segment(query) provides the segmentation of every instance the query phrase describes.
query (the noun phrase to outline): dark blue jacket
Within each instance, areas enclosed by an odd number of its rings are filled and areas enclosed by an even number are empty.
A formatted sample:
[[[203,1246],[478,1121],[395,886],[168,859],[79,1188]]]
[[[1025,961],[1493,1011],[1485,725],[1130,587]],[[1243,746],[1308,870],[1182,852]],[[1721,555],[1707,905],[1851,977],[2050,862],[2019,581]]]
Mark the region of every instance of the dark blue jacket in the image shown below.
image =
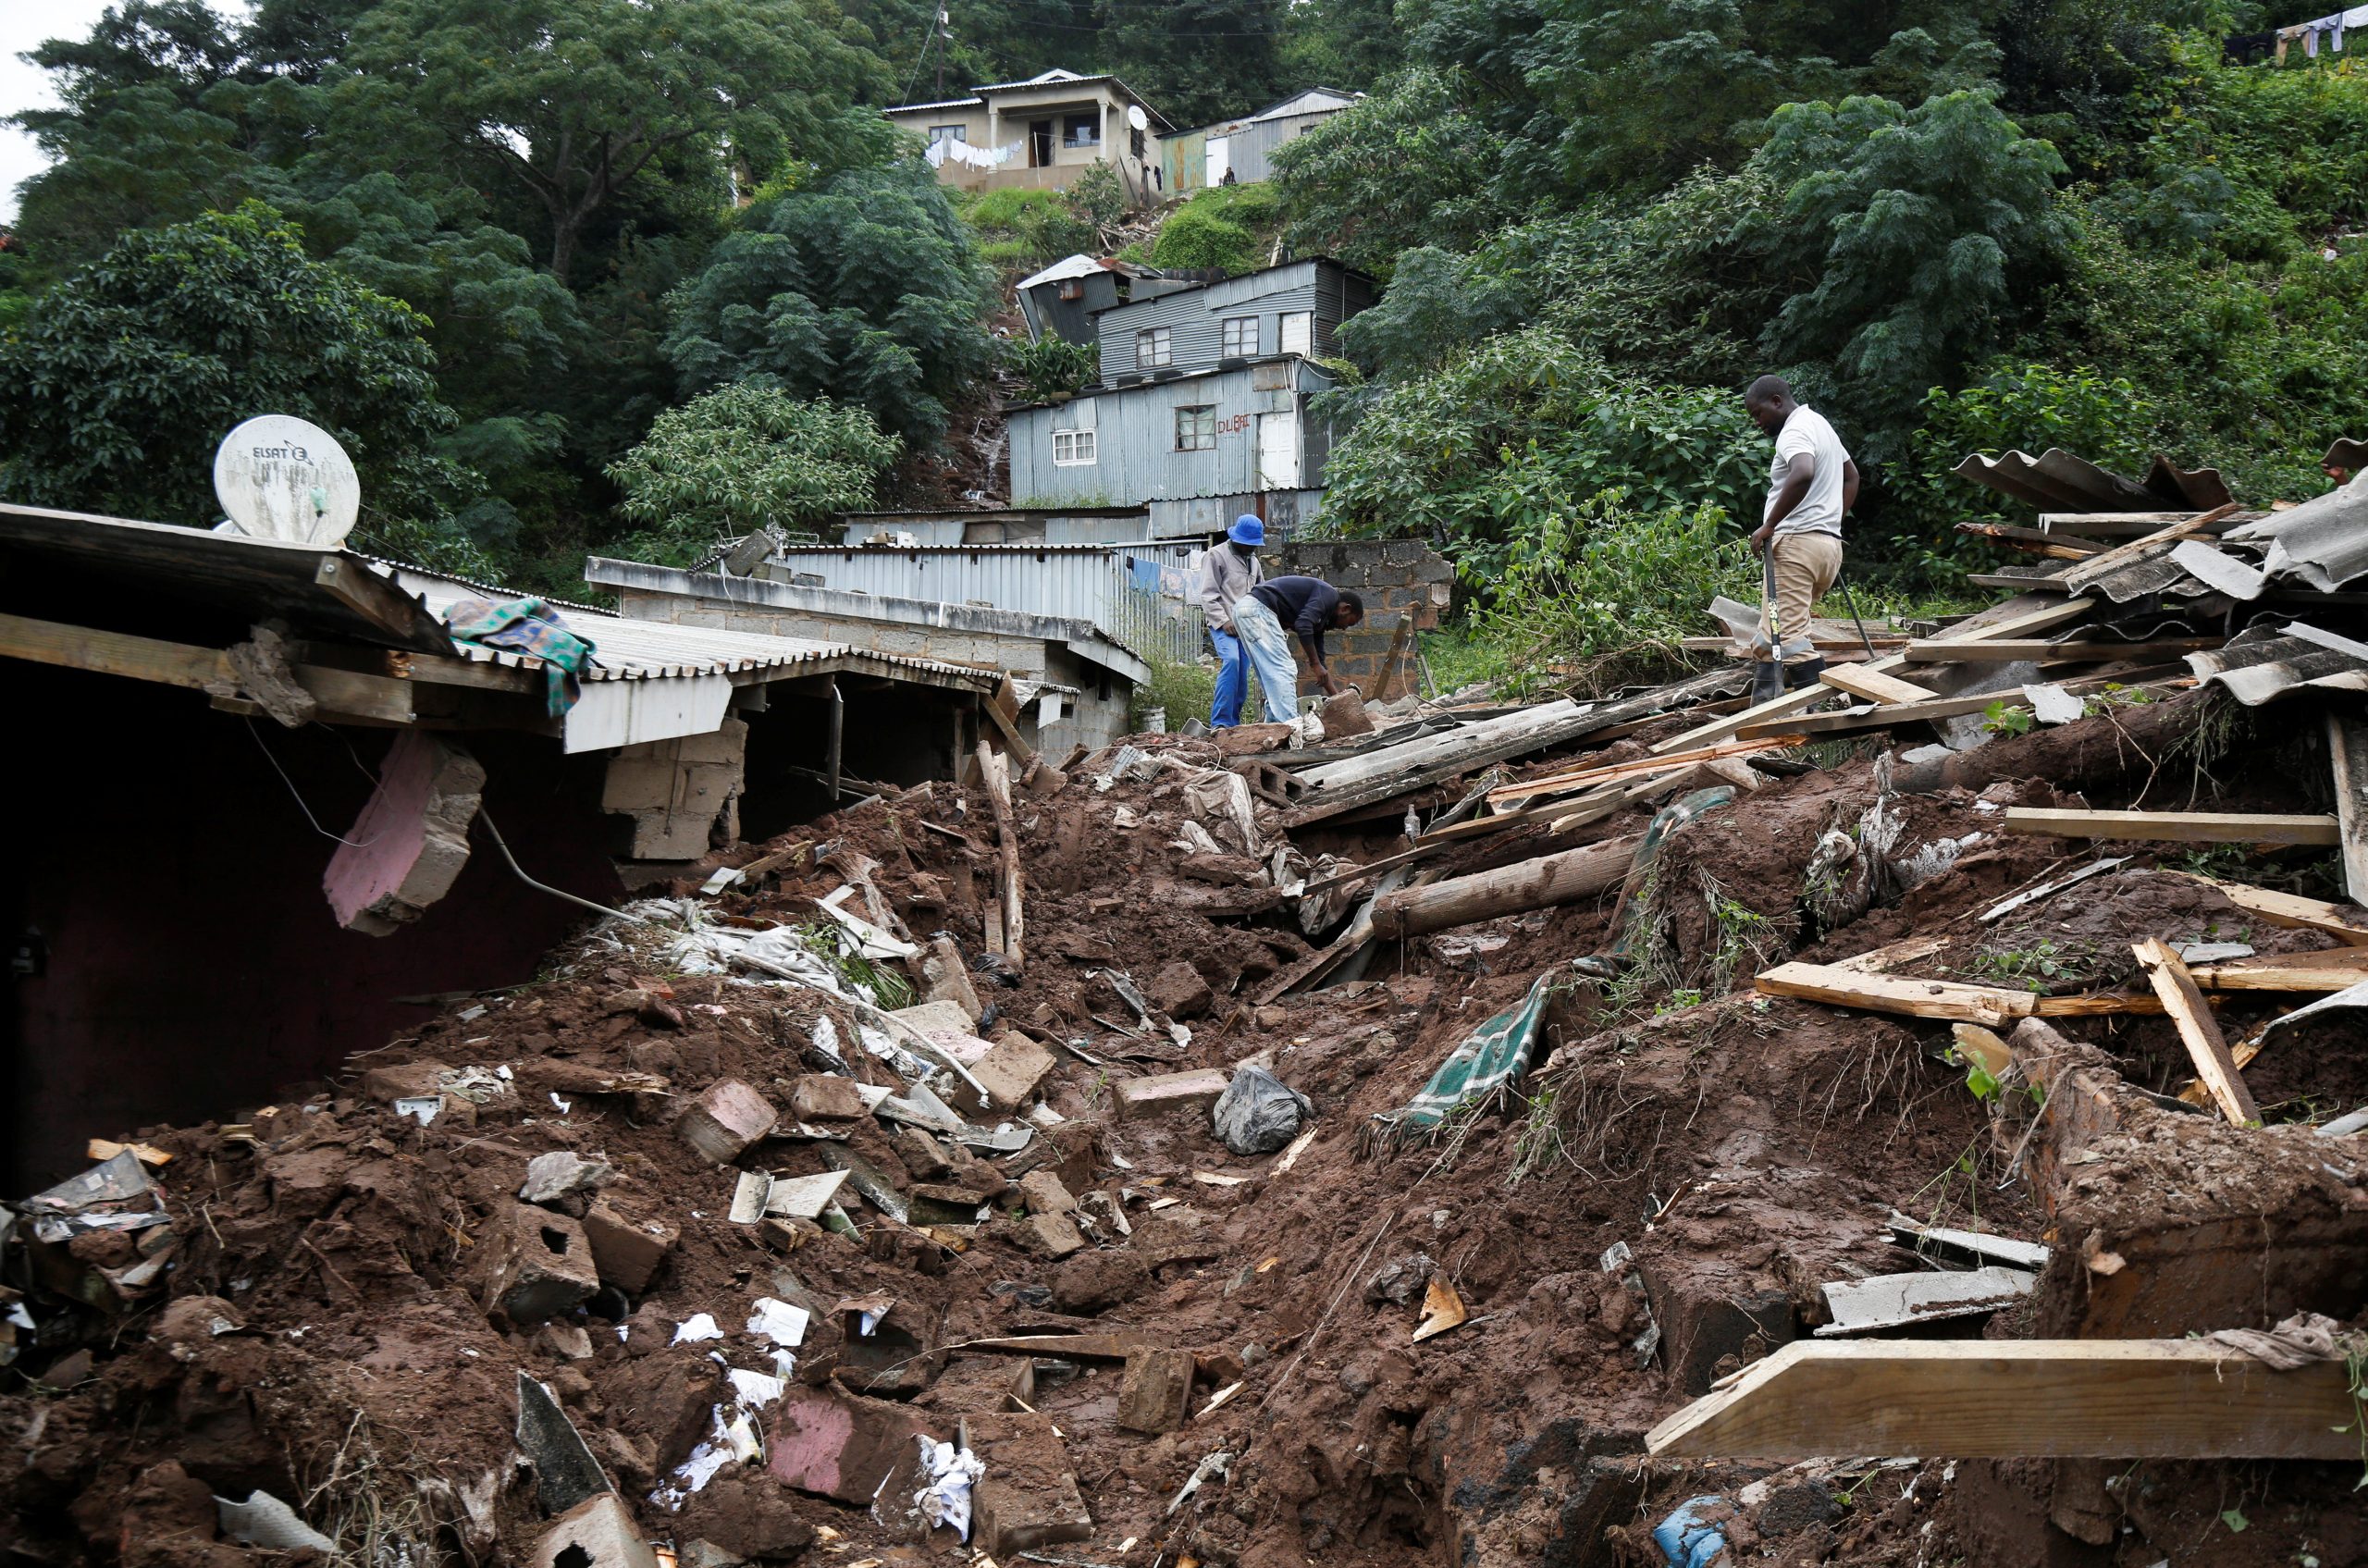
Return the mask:
[[[1292,631],[1308,648],[1317,667],[1325,663],[1324,633],[1329,627],[1340,597],[1337,588],[1321,579],[1303,575],[1287,575],[1268,579],[1252,589],[1252,595],[1273,611],[1278,622]]]

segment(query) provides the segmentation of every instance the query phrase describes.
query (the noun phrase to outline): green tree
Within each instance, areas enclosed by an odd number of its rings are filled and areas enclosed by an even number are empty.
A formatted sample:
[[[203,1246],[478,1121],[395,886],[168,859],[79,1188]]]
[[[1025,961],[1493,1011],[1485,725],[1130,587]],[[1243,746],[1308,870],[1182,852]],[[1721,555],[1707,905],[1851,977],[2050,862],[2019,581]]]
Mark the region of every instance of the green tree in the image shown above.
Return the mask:
[[[723,388],[659,415],[647,438],[608,470],[624,496],[619,510],[646,529],[623,543],[639,559],[686,566],[714,541],[759,527],[804,528],[832,512],[871,505],[878,479],[902,448],[864,409],[823,400],[801,401],[775,388],[743,383]]]
[[[2054,180],[2066,171],[2051,145],[2024,136],[1986,93],[1959,91],[1908,110],[1880,97],[1785,105],[1752,165],[1784,191],[1775,210],[1748,214],[1737,230],[1741,242],[1783,276],[1815,279],[1787,298],[1764,336],[1764,347],[1782,361],[1830,364],[1863,420],[1891,427],[1904,426],[1927,388],[1954,383],[1997,342],[2018,304],[2037,302],[2040,283],[2061,267],[2072,234],[2054,204]]]
[[[1407,61],[1405,37],[1397,21],[1393,0],[1302,0],[1288,9],[1283,44],[1284,67],[1295,85],[1318,84],[1348,92],[1369,91],[1404,68]]]
[[[887,167],[853,170],[749,210],[742,228],[719,243],[703,269],[670,301],[673,325],[664,346],[686,392],[702,392],[732,380],[759,378],[797,397],[826,396],[868,408],[885,428],[918,445],[933,439],[945,429],[950,403],[965,395],[993,364],[993,345],[981,324],[989,283],[963,225],[925,164],[911,159]]]
[[[386,154],[447,159],[455,171],[512,192],[538,215],[537,238],[550,272],[566,282],[590,224],[639,181],[704,179],[720,204],[729,165],[753,185],[796,159],[832,162],[847,155],[862,130],[842,112],[853,99],[888,91],[877,60],[840,37],[838,19],[801,4],[730,0],[380,0],[354,25],[351,55],[354,74],[333,86],[349,123],[368,123],[388,141]]]
[[[1327,254],[1385,278],[1400,253],[1419,244],[1464,251],[1511,216],[1490,196],[1486,180],[1495,163],[1496,139],[1460,105],[1460,82],[1437,71],[1416,69],[1382,93],[1326,118],[1276,150],[1275,184],[1289,215],[1288,241],[1298,253]]]
[[[454,420],[438,397],[422,319],[412,310],[307,257],[298,233],[267,209],[250,203],[237,211],[125,236],[104,258],[40,295],[21,330],[0,340],[0,375],[14,390],[0,407],[0,493],[13,500],[205,526],[217,516],[210,483],[212,455],[221,438],[242,420],[266,412],[299,415],[329,429],[352,455],[362,476],[365,525],[437,518],[469,478],[436,456],[437,440]]]
[[[1100,0],[1105,68],[1118,74],[1178,128],[1198,126],[1259,110],[1298,86],[1288,80],[1280,44],[1290,0]]]

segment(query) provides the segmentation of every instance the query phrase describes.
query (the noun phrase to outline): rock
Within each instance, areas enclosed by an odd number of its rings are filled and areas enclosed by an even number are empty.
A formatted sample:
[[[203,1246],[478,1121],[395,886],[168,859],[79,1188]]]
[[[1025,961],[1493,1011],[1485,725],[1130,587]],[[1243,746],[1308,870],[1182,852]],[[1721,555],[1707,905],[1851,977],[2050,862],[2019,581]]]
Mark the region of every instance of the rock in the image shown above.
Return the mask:
[[[635,1220],[606,1203],[596,1203],[586,1216],[582,1226],[589,1242],[598,1279],[634,1297],[645,1291],[677,1237],[673,1228],[655,1220]]]
[[[179,1297],[165,1306],[150,1330],[151,1338],[170,1347],[177,1359],[188,1360],[220,1335],[243,1327],[243,1320],[235,1307],[225,1299],[206,1294]]]
[[[676,1120],[675,1132],[697,1153],[715,1165],[728,1165],[772,1131],[779,1118],[775,1107],[752,1087],[739,1080],[724,1079],[714,1083]]]
[[[599,1278],[585,1230],[575,1220],[543,1208],[513,1204],[489,1239],[497,1248],[485,1302],[487,1312],[498,1311],[515,1324],[531,1324],[570,1310],[598,1291]]]
[[[964,1015],[960,1029],[967,1033],[974,1030],[982,1008],[958,948],[951,937],[940,934],[932,939],[922,960],[925,1002],[931,1004],[951,1004]]]
[[[830,1389],[793,1383],[770,1414],[767,1446],[767,1470],[785,1485],[845,1503],[868,1507],[882,1481],[898,1463],[915,1451],[914,1437],[924,1429],[919,1416],[901,1404],[856,1397]]]
[[[1017,1185],[1029,1211],[1041,1214],[1068,1214],[1079,1208],[1078,1201],[1051,1169],[1037,1169],[1023,1177]]]
[[[1141,1351],[1126,1358],[1118,1396],[1116,1424],[1125,1429],[1153,1435],[1165,1434],[1180,1426],[1186,1418],[1195,1369],[1194,1356],[1189,1350],[1159,1349]]]
[[[713,1405],[731,1395],[722,1368],[703,1352],[710,1347],[703,1345],[663,1349],[647,1356],[613,1364],[604,1371],[600,1387],[607,1408],[618,1418],[639,1428],[654,1445],[657,1470],[662,1475],[679,1465],[710,1431]],[[633,1334],[638,1340],[642,1331],[637,1324]]]
[[[1191,963],[1177,959],[1164,966],[1154,976],[1146,990],[1147,996],[1157,1008],[1180,1021],[1207,1015],[1214,1001],[1210,987]]]
[[[1087,1243],[1067,1214],[1030,1214],[1018,1223],[1018,1229],[1020,1241],[1029,1250],[1057,1260],[1084,1250]]]
[[[1085,1251],[1066,1260],[1053,1275],[1051,1286],[1054,1307],[1064,1313],[1090,1315],[1136,1298],[1152,1287],[1151,1268],[1143,1257],[1128,1249]]]
[[[970,1071],[984,1088],[991,1105],[998,1111],[1014,1112],[1026,1103],[1056,1063],[1051,1055],[1040,1045],[1015,1031],[1008,1031]]]
[[[411,1063],[374,1068],[364,1072],[363,1079],[363,1092],[372,1099],[388,1105],[399,1100],[435,1097],[440,1093],[443,1075],[450,1070],[447,1065],[437,1061],[418,1061]]]
[[[1201,1068],[1176,1073],[1112,1081],[1115,1106],[1120,1120],[1132,1120],[1182,1114],[1199,1121],[1206,1117],[1229,1083],[1226,1073],[1216,1068]]]
[[[724,1561],[770,1562],[796,1557],[814,1542],[815,1529],[798,1516],[798,1502],[778,1482],[751,1467],[734,1467],[718,1475],[689,1506],[710,1549],[724,1555]],[[684,1568],[689,1568],[687,1552],[683,1559]]]
[[[571,1151],[560,1150],[540,1154],[528,1163],[524,1182],[517,1196],[528,1204],[547,1204],[574,1192],[596,1191],[615,1177],[614,1169],[603,1162],[585,1159]]]
[[[1067,1452],[1049,1418],[1042,1414],[1013,1414],[970,1416],[971,1445],[987,1468],[974,1489],[973,1547],[1004,1561],[1011,1554],[1048,1545],[1089,1539],[1094,1524],[1079,1495]]]
[[[1437,1270],[1437,1265],[1427,1253],[1420,1251],[1391,1260],[1368,1283],[1364,1294],[1368,1303],[1379,1304],[1385,1302],[1403,1307],[1424,1294],[1429,1279]]]
[[[1211,732],[1221,754],[1229,758],[1259,754],[1282,748],[1290,741],[1294,727],[1288,723],[1261,723],[1233,726]]]
[[[869,1116],[855,1080],[834,1074],[807,1074],[794,1080],[791,1086],[790,1105],[792,1117],[800,1121],[860,1121]]]
[[[1372,733],[1376,728],[1366,711],[1361,693],[1351,689],[1326,699],[1318,710],[1325,739],[1328,742]]]

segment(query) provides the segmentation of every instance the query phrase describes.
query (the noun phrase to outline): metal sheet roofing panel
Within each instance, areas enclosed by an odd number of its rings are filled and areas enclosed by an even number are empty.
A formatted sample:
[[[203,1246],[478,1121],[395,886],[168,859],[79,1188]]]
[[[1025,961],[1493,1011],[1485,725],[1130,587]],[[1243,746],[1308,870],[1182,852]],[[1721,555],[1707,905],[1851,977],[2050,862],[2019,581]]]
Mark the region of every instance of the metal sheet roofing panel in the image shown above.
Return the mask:
[[[1969,454],[1953,471],[1961,477],[1987,487],[2041,510],[2088,512],[2141,511],[2168,507],[2211,510],[2230,500],[2226,488],[2216,470],[2182,471],[2158,454],[2143,482],[2125,478],[2063,449],[2051,448],[2036,459],[2019,451],[2009,451],[1993,459],[1980,453]]]
[[[2368,574],[2368,473],[2362,473],[2342,488],[2222,536],[2228,542],[2263,542],[2268,547],[2263,569],[2271,580],[2291,580],[2325,592],[2335,592]]]
[[[2247,707],[2257,707],[2303,689],[2368,692],[2368,657],[2321,645],[2305,636],[2290,635],[2293,629],[2324,636],[2301,623],[2284,632],[2274,623],[2248,628],[2219,649],[2187,656],[2187,662],[2203,685],[2220,685]]]

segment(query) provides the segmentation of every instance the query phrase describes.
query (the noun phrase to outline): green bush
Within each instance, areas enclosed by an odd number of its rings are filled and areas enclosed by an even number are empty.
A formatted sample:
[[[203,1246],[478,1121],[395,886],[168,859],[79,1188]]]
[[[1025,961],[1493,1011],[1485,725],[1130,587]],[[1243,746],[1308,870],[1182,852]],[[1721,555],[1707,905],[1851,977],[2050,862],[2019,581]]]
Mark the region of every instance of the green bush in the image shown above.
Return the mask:
[[[1238,275],[1265,266],[1273,247],[1281,210],[1279,197],[1269,186],[1258,185],[1213,188],[1197,193],[1166,219],[1150,253],[1154,265],[1179,268],[1219,268]]]
[[[1029,272],[1075,253],[1097,253],[1101,241],[1096,221],[1085,213],[1072,194],[1052,190],[1007,189],[988,191],[968,202],[961,212],[979,240],[980,259],[1006,272]]]
[[[1073,393],[1095,380],[1099,373],[1099,358],[1095,348],[1049,335],[1036,340],[1012,340],[1004,347],[1004,359],[1008,367],[1022,379],[1026,396],[1036,402]]]

